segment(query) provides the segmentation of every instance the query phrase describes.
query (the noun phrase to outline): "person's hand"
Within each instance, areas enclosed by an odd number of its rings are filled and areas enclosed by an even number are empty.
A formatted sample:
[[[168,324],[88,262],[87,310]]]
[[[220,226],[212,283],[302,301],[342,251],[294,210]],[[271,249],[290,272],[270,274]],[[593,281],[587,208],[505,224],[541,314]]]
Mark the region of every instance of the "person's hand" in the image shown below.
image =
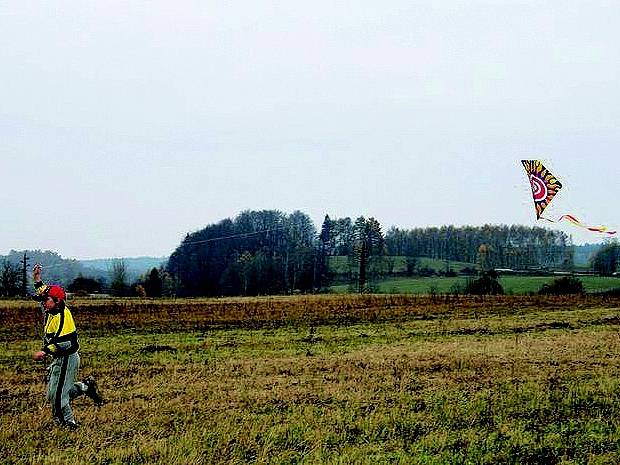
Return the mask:
[[[43,361],[46,357],[46,353],[42,351],[38,351],[33,354],[33,360],[38,361]]]
[[[34,265],[33,270],[33,278],[35,282],[41,281],[41,276],[42,266],[38,263]]]

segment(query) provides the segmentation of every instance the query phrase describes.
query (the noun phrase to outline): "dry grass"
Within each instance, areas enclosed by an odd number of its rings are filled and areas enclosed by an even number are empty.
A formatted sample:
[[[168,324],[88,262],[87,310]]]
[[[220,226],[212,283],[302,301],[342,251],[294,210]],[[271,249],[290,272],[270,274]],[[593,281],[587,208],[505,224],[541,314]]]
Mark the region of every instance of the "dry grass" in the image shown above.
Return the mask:
[[[3,307],[0,368],[0,462],[5,463],[310,463],[617,463],[620,459],[619,323],[617,301],[508,299],[476,301],[387,300],[383,297],[344,297],[340,296],[159,302],[118,301],[104,314],[102,303],[74,302],[75,314],[82,332],[82,375],[96,374],[109,402],[99,410],[82,398],[73,404],[82,429],[70,433],[54,427],[43,398],[41,371],[28,359],[38,340],[25,330],[27,319],[8,321],[20,309]]]
[[[588,308],[616,306],[620,299],[593,295],[560,297],[546,296],[474,296],[370,295],[330,295],[324,296],[310,296],[204,299],[140,299],[136,298],[116,299],[75,299],[69,302],[74,314],[79,320],[81,331],[92,329],[98,331],[104,327],[111,330],[128,329],[145,331],[202,330],[214,327],[242,327],[251,328],[304,323],[313,324],[325,324],[408,320],[414,318],[430,319],[444,317],[475,317],[480,313],[511,314],[562,308]],[[39,322],[38,309],[34,302],[17,300],[0,300],[0,340],[10,339],[15,332],[37,335],[36,327]]]

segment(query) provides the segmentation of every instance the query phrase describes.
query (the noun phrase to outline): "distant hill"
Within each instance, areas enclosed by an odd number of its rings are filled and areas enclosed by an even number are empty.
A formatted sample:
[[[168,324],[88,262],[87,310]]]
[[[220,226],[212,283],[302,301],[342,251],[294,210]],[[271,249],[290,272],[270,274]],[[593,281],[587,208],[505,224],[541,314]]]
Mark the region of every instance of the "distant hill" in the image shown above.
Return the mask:
[[[43,279],[47,282],[68,286],[76,277],[80,276],[101,280],[105,282],[109,281],[112,265],[116,259],[109,258],[105,259],[95,259],[85,260],[67,259],[52,251],[28,250],[26,254],[28,258],[28,276],[34,264],[39,263],[43,265]],[[167,257],[131,257],[122,259],[126,265],[129,282],[135,281],[139,276],[149,272],[153,267],[158,268],[167,262]],[[24,251],[11,250],[7,256],[0,256],[0,262],[7,260],[21,269],[21,263]]]
[[[66,286],[74,280],[79,275],[97,278],[103,277],[94,270],[86,266],[77,260],[64,258],[55,252],[51,251],[32,250],[22,251],[11,250],[8,255],[0,256],[0,262],[6,260],[21,269],[23,256],[25,251],[28,258],[28,276],[30,276],[33,265],[39,263],[43,265],[43,278],[46,282],[55,283]]]
[[[112,258],[81,260],[79,262],[86,267],[109,276],[110,271],[112,268],[115,261],[119,260],[123,260],[126,266],[129,279],[131,281],[148,272],[153,268],[158,268],[166,263],[169,257],[138,257]]]

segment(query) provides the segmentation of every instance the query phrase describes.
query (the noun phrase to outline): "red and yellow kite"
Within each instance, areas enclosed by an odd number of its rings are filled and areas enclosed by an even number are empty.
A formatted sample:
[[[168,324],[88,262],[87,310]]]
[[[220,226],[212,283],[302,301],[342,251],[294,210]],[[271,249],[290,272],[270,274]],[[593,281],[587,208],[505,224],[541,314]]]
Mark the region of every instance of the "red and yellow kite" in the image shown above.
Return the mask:
[[[537,216],[537,219],[543,219],[552,222],[557,222],[564,219],[575,225],[594,232],[604,233],[610,235],[616,234],[616,231],[611,231],[605,226],[594,227],[585,225],[572,215],[567,214],[563,215],[557,220],[553,220],[542,216],[544,210],[562,187],[561,183],[554,175],[549,172],[539,160],[522,160],[522,163],[528,176],[532,190],[533,198]]]

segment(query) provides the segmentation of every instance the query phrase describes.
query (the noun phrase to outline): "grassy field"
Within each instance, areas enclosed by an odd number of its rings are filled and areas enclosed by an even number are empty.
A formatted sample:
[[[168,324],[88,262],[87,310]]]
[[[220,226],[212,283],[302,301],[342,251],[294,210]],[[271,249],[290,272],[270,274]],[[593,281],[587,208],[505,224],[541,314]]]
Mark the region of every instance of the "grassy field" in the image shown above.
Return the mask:
[[[348,273],[351,265],[347,256],[331,256],[329,259],[329,266],[331,271],[336,274],[345,275]],[[417,269],[424,268],[429,268],[438,271],[446,271],[446,261],[427,257],[415,257]],[[392,272],[397,273],[404,273],[407,268],[406,262],[408,257],[402,256],[386,256],[385,261],[391,260],[392,264]],[[476,269],[477,265],[473,263],[454,261],[448,261],[448,267],[457,273],[466,268],[471,268]]]
[[[237,299],[74,301],[73,306],[82,342],[82,375],[95,374],[109,403],[98,410],[84,398],[74,401],[74,410],[82,428],[73,433],[55,428],[43,396],[42,367],[29,360],[38,343],[34,304],[26,302],[0,302],[0,463],[62,464],[67,463],[135,464],[272,463],[406,464],[427,463],[620,463],[620,300],[595,297],[558,298],[517,296],[473,298],[374,295]]]
[[[428,294],[433,290],[437,293],[449,293],[458,290],[462,292],[468,278],[461,276],[457,277],[435,277],[395,278],[389,279],[376,283],[376,292],[383,293]],[[543,284],[553,281],[556,277],[550,276],[501,276],[499,281],[507,294],[525,294],[538,292]],[[580,276],[579,279],[583,282],[586,292],[600,292],[620,288],[620,278],[614,277]],[[336,293],[345,293],[349,291],[349,285],[332,286],[332,291]]]

